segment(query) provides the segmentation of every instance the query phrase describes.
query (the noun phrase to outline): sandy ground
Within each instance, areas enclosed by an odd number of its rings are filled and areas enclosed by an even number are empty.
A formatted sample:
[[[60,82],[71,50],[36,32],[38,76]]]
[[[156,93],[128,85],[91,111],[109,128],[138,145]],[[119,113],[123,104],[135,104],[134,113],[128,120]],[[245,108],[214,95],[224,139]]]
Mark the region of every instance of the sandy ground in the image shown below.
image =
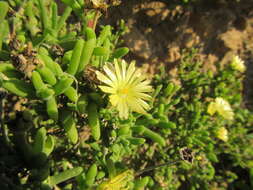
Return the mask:
[[[151,71],[155,72],[158,63],[162,62],[169,70],[173,70],[174,66],[180,63],[181,53],[182,49],[187,48],[199,48],[202,60],[206,67],[212,68],[215,62],[229,63],[233,55],[238,55],[244,60],[248,68],[246,72],[244,93],[245,95],[245,105],[250,108],[253,108],[253,81],[253,4],[252,0],[230,1],[227,4],[226,0],[206,0],[200,3],[194,5],[189,4],[184,6],[164,0],[157,1],[151,0],[128,0],[123,2],[120,6],[110,8],[107,13],[107,17],[102,20],[103,23],[115,25],[117,21],[121,18],[125,20],[130,30],[128,34],[124,36],[125,45],[129,47],[131,51],[127,58],[136,60],[140,63],[147,63]]]

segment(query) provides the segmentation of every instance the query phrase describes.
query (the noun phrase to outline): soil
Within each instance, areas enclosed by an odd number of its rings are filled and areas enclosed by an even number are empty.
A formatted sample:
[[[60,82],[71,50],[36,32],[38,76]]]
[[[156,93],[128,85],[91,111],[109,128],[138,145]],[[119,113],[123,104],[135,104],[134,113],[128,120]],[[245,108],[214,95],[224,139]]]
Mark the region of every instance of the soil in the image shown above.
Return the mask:
[[[143,64],[147,63],[151,69],[155,72],[157,65],[162,62],[170,70],[174,68],[180,61],[182,49],[189,48],[198,48],[204,63],[208,68],[213,66],[215,62],[229,63],[233,55],[238,55],[244,60],[247,67],[245,82],[245,103],[249,108],[253,108],[253,91],[250,87],[253,82],[253,4],[252,0],[240,0],[239,2],[235,0],[203,0],[193,4],[178,4],[179,0],[174,2],[166,0],[129,0],[125,1],[123,0],[120,6],[110,8],[107,13],[107,17],[102,21],[106,24],[110,24],[116,26],[118,19],[124,19],[131,32],[124,36],[125,45],[130,48],[130,55],[126,58],[130,60],[135,59],[139,63]]]

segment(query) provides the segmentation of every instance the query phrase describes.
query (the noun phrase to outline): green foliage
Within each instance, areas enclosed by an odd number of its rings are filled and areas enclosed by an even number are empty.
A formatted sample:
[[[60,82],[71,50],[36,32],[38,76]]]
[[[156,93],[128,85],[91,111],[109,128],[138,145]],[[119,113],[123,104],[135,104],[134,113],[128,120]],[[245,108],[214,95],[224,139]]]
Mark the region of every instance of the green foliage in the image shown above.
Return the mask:
[[[24,1],[10,0],[0,2],[1,11],[0,18],[6,27],[0,27],[0,49],[1,125],[0,140],[2,145],[0,150],[1,168],[0,185],[5,189],[52,189],[56,186],[60,189],[104,189],[109,187],[119,190],[126,188],[135,190],[148,189],[178,189],[186,187],[190,189],[210,189],[218,187],[225,189],[235,189],[242,186],[246,189],[252,189],[252,169],[253,164],[252,139],[252,113],[243,107],[242,88],[243,75],[234,70],[228,65],[216,65],[216,71],[205,71],[205,66],[198,59],[196,50],[183,52],[181,63],[178,67],[178,76],[172,79],[163,69],[153,77],[152,84],[155,90],[152,95],[151,108],[148,114],[130,114],[128,119],[122,120],[108,102],[108,97],[99,90],[94,71],[101,69],[105,62],[121,58],[129,52],[128,48],[120,46],[120,36],[126,32],[124,21],[120,21],[117,32],[109,25],[101,27],[99,32],[95,33],[96,11],[90,8],[86,1],[61,0],[67,6],[59,16],[58,6],[54,1],[32,0]],[[234,120],[227,120],[217,114],[212,116],[207,113],[207,107],[217,96],[229,101],[234,113]],[[222,141],[216,134],[222,126],[228,130],[228,141]],[[173,163],[154,170],[155,165]],[[7,17],[8,12],[13,13]]]

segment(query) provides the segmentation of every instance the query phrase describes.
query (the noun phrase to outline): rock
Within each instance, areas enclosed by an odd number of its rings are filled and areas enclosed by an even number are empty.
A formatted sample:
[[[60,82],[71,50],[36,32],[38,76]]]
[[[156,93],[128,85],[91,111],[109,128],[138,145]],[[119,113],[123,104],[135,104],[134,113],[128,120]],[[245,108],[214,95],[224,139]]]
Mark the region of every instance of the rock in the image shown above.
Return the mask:
[[[224,45],[228,48],[232,50],[237,50],[243,48],[243,43],[244,37],[243,32],[239,31],[234,28],[231,28],[233,29],[226,31],[228,32],[223,33],[217,37],[220,38],[223,42],[224,40]]]
[[[149,44],[148,40],[145,37],[137,28],[133,27],[131,30],[131,32],[124,36],[124,40],[126,44],[127,47],[129,47],[130,51],[135,55],[139,57],[144,59],[148,59],[150,58],[152,54]]]

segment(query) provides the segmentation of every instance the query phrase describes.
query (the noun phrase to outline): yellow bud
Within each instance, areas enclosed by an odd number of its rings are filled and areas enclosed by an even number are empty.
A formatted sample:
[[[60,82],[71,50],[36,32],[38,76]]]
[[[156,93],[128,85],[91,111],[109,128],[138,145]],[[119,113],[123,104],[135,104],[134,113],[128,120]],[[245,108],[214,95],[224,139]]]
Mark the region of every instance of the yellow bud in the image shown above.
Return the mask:
[[[234,56],[232,60],[232,61],[231,65],[233,69],[237,70],[243,73],[244,71],[245,73],[246,68],[244,64],[244,61],[239,58],[241,57],[237,56]]]
[[[221,127],[217,132],[217,138],[218,138],[223,141],[226,142],[228,141],[228,132],[226,128],[225,127]]]

